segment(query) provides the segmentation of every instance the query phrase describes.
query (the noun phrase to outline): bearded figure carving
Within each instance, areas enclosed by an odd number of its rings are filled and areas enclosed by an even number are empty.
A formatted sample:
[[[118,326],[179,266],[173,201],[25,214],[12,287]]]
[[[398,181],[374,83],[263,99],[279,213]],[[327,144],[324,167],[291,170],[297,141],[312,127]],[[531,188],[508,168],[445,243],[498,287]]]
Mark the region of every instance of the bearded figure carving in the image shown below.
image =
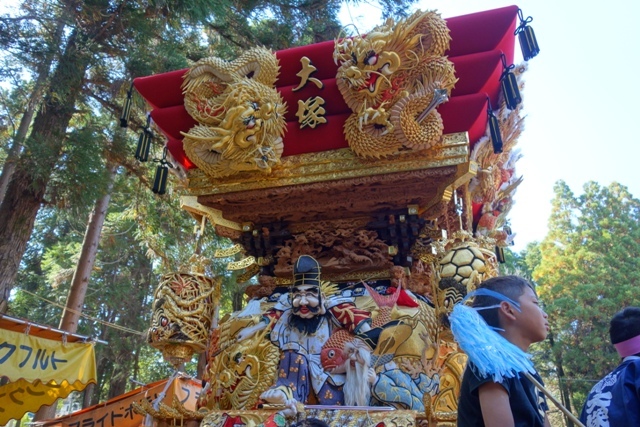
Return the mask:
[[[370,313],[355,306],[353,298],[335,295],[323,289],[328,285],[320,281],[320,266],[317,260],[310,256],[304,255],[298,258],[294,265],[294,281],[288,293],[283,294],[271,310],[267,311],[263,317],[264,321],[241,330],[235,338],[241,343],[266,328],[270,328],[270,340],[282,351],[275,384],[261,394],[260,398],[267,403],[277,405],[285,405],[295,412],[296,403],[315,399],[321,404],[330,405],[339,404],[345,401],[343,386],[345,382],[344,374],[324,371],[321,362],[321,349],[337,324],[353,333],[369,331],[370,327]]]
[[[345,374],[345,382],[344,386],[345,404],[351,406],[366,406],[370,405],[371,397],[371,385],[376,381],[376,374],[371,362],[371,349],[362,341],[357,339],[345,344],[344,349],[346,360],[344,364]]]

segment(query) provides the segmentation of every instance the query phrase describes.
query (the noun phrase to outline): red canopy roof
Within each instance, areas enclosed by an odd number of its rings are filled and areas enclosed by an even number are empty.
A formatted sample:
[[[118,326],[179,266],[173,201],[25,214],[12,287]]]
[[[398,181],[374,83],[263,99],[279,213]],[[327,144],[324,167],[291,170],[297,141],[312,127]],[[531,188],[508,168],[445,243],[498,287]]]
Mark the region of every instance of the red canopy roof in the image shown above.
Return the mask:
[[[517,13],[518,6],[511,6],[447,19],[451,40],[448,56],[455,66],[458,81],[448,102],[438,107],[444,123],[444,133],[468,132],[471,146],[485,134],[486,124],[487,96],[491,99],[492,105],[498,104],[502,66],[500,55],[504,53],[509,64],[513,62]],[[287,131],[285,135],[283,157],[298,154],[344,148],[348,146],[343,134],[343,123],[351,113],[336,86],[335,77],[337,69],[332,56],[334,41],[320,43],[275,52],[282,69],[276,87],[288,105],[296,105],[297,100],[317,95],[318,89],[313,84],[294,93],[292,89],[299,81],[300,58],[307,56],[319,70],[313,75],[325,84],[321,94],[325,101],[327,123],[321,128],[300,128],[293,108],[289,108],[287,115]],[[181,131],[186,132],[197,123],[184,109],[181,85],[186,69],[134,79],[134,86],[151,106],[151,117],[168,139],[168,148],[175,160],[186,169],[196,168],[183,151]]]

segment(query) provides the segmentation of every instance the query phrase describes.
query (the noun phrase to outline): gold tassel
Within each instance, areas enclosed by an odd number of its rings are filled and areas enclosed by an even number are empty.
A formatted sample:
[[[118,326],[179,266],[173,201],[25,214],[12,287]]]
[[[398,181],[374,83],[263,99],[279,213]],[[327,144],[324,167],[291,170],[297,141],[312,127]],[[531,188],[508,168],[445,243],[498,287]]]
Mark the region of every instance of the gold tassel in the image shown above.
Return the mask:
[[[120,118],[120,126],[125,128],[128,127],[128,122],[130,115],[132,99],[133,83],[134,82],[132,82],[128,91],[121,117]]]
[[[503,142],[500,129],[499,122],[492,110],[490,101],[487,97],[488,106],[487,109],[488,121],[490,133],[491,140],[494,154],[502,153],[503,149]]]
[[[162,195],[166,193],[166,187],[169,170],[170,167],[174,167],[171,163],[166,160],[167,152],[167,147],[165,146],[163,150],[163,157],[159,160],[153,160],[161,164],[157,166],[153,185],[152,190],[155,194]]]
[[[516,67],[512,64],[508,66],[506,64],[506,58],[504,54],[501,55],[503,66],[503,72],[501,78],[500,77],[502,91],[507,108],[513,111],[522,100],[515,75],[511,70]]]
[[[524,60],[527,61],[536,56],[540,51],[540,50],[534,31],[528,24],[532,21],[532,17],[523,18],[523,14],[521,8],[517,11],[520,22],[518,27],[515,31],[515,33],[518,37]]]

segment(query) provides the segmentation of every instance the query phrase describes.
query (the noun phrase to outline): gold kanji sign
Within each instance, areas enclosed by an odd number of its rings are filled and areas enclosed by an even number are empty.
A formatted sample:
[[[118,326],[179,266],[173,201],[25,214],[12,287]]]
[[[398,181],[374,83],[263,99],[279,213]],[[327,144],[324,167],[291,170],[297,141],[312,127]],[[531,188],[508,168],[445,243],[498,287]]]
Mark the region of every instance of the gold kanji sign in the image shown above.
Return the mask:
[[[327,121],[324,115],[326,111],[322,106],[325,102],[323,98],[315,96],[317,97],[311,97],[304,101],[302,100],[298,100],[298,110],[296,114],[301,129],[307,126],[314,128],[319,124],[326,123]]]
[[[302,69],[299,73],[295,74],[302,79],[301,80],[298,86],[292,90],[293,92],[297,91],[301,89],[310,81],[316,85],[319,89],[323,89],[324,85],[319,79],[309,76],[318,70],[316,67],[312,65],[311,60],[305,56],[300,59],[302,65]]]

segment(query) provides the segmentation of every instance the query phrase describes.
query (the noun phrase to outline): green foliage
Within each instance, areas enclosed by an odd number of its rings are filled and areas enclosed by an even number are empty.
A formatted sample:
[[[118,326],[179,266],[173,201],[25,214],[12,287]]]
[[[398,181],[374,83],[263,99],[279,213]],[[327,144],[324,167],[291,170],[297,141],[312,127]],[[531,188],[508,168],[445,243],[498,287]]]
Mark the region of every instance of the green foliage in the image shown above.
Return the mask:
[[[87,126],[82,128],[71,130],[68,134],[68,142],[63,148],[62,154],[51,176],[47,191],[47,198],[59,206],[76,209],[86,206],[91,206],[96,199],[106,191],[107,177],[107,172],[102,151],[105,144],[105,136],[98,130]]]
[[[602,187],[594,182],[585,183],[583,195],[575,196],[563,181],[556,183],[548,234],[539,247],[539,253],[527,255],[534,266],[533,278],[539,283],[538,292],[549,316],[553,343],[551,349],[556,370],[562,368],[566,377],[560,379],[568,382],[577,408],[581,407],[583,398],[594,382],[612,369],[619,361],[608,337],[609,319],[619,310],[640,300],[640,201],[632,196],[624,186],[614,183],[607,187]]]
[[[147,384],[163,378],[169,378],[173,372],[173,367],[163,359],[159,351],[147,345],[140,347],[139,364],[137,373],[132,371],[132,377],[138,381]]]
[[[9,150],[11,138],[16,134],[19,124],[19,119],[26,105],[26,101],[22,88],[15,88],[7,89],[0,87],[0,165],[2,165]],[[25,89],[29,89],[29,85],[25,84]],[[0,67],[2,68],[4,63]]]
[[[505,248],[505,263],[499,265],[500,275],[517,275],[533,282],[532,275],[533,269],[537,264],[531,264],[531,258],[534,253],[539,253],[539,249],[537,241],[532,243],[529,243],[525,249],[518,254],[509,248]]]
[[[208,55],[206,46],[202,45],[202,27],[193,27],[180,31],[169,28],[164,35],[154,39],[146,40],[137,38],[132,42],[133,46],[127,50],[127,54],[124,60],[128,76],[137,77],[150,75],[155,73],[173,71],[188,67],[191,61],[196,61]]]

